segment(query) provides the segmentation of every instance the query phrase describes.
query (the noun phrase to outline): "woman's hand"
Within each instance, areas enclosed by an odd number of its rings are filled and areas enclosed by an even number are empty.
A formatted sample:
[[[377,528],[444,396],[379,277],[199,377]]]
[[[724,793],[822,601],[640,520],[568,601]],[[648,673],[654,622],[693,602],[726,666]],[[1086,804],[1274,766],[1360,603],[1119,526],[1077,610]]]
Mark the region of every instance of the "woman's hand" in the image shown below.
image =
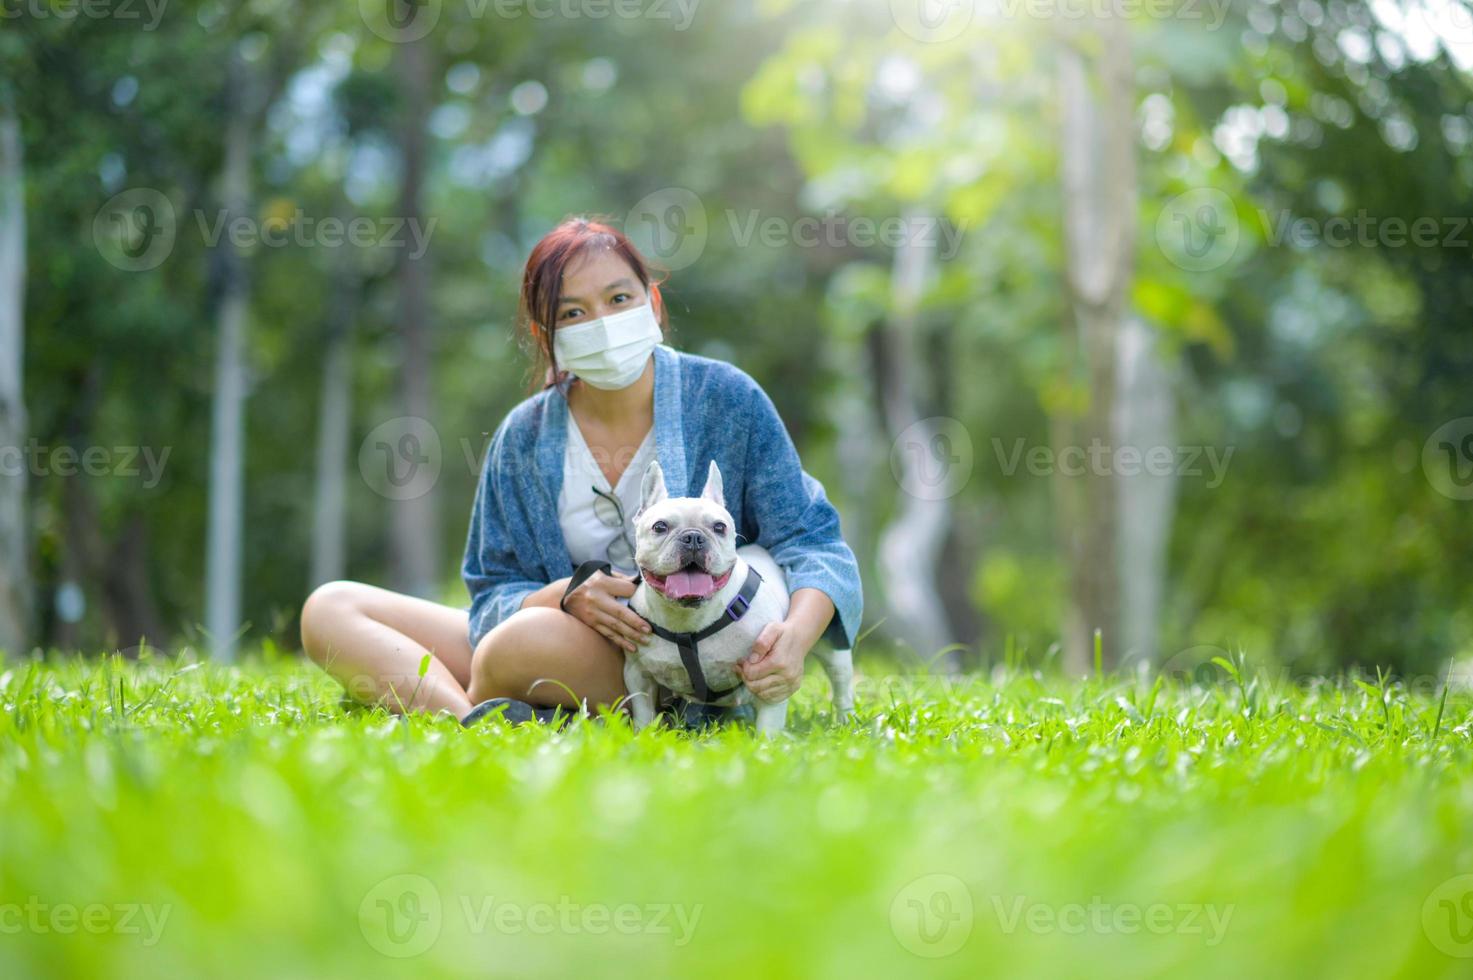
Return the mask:
[[[768,623],[759,634],[748,657],[737,664],[745,682],[752,695],[765,702],[774,703],[792,696],[801,686],[806,655],[826,628],[834,613],[833,603],[821,590],[802,587],[793,593],[788,617],[785,621]]]
[[[633,581],[598,571],[566,598],[562,605],[564,610],[595,630],[624,652],[631,653],[651,639],[649,625],[643,618],[616,599],[632,597],[637,587]]]
[[[789,622],[769,622],[762,630],[753,645],[751,654],[737,664],[746,684],[753,695],[764,702],[773,703],[788,698],[801,687],[805,657],[811,644],[804,644]]]

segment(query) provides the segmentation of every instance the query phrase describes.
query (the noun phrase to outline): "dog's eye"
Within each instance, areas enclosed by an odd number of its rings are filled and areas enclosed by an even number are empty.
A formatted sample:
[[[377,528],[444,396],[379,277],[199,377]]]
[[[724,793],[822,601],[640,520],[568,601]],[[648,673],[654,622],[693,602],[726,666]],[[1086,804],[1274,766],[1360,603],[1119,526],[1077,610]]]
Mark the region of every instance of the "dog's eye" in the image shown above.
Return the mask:
[[[725,536],[727,529],[727,525],[723,522],[718,521],[713,526],[714,532],[719,536]]]
[[[653,532],[660,534],[664,534],[668,532],[669,526],[664,520],[654,522],[651,528]]]

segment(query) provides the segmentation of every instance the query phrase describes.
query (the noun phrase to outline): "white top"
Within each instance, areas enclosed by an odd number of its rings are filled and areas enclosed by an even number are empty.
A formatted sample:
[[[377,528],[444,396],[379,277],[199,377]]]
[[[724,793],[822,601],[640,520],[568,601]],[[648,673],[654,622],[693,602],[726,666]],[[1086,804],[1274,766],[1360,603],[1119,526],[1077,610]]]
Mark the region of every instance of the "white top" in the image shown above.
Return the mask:
[[[643,473],[655,455],[654,426],[649,430],[621,475],[617,486],[612,488],[596,461],[571,411],[569,410],[562,486],[557,505],[558,517],[568,553],[575,566],[589,560],[609,561],[615,570],[629,576],[636,570],[632,552],[634,530],[633,517],[640,504]],[[611,502],[598,500],[593,487],[618,499],[622,508],[628,547],[620,543],[611,554],[610,548],[620,536],[620,530],[601,519],[599,513],[612,516],[614,510]]]

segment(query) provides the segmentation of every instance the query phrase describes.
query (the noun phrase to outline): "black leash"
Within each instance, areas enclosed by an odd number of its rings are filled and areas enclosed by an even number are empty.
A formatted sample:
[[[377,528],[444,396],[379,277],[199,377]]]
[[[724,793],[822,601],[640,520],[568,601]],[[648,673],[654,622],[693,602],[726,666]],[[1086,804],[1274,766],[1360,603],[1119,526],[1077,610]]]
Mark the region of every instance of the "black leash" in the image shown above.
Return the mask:
[[[740,590],[713,623],[696,633],[681,633],[668,630],[646,619],[654,633],[676,645],[697,701],[709,703],[722,699],[740,688],[740,683],[721,691],[711,690],[700,664],[698,644],[743,617],[750,608],[751,602],[764,580],[755,568],[749,565],[747,576]],[[562,608],[573,591],[582,585],[596,572],[611,574],[610,563],[591,560],[578,566],[560,602]],[[632,581],[639,582],[641,577],[637,573]]]

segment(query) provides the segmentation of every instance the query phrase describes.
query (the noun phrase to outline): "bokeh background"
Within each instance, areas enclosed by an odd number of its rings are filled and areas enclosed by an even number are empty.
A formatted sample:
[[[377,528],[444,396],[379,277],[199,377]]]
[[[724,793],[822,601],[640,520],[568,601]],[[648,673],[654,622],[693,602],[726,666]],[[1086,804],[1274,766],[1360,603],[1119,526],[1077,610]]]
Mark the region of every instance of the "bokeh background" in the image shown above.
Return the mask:
[[[736,362],[769,390],[812,472],[825,482],[865,572],[867,654],[960,671],[1007,660],[1082,668],[1100,660],[1194,665],[1226,651],[1301,672],[1383,664],[1405,674],[1438,673],[1473,646],[1473,332],[1473,158],[1473,17],[1462,0],[807,0],[365,0],[361,3],[0,0],[0,647],[100,651],[188,645],[224,658],[265,645],[295,649],[297,609],[315,583],[346,576],[464,604],[457,566],[487,436],[532,383],[514,327],[519,270],[533,242],[568,214],[606,214],[667,269],[674,346]]]

